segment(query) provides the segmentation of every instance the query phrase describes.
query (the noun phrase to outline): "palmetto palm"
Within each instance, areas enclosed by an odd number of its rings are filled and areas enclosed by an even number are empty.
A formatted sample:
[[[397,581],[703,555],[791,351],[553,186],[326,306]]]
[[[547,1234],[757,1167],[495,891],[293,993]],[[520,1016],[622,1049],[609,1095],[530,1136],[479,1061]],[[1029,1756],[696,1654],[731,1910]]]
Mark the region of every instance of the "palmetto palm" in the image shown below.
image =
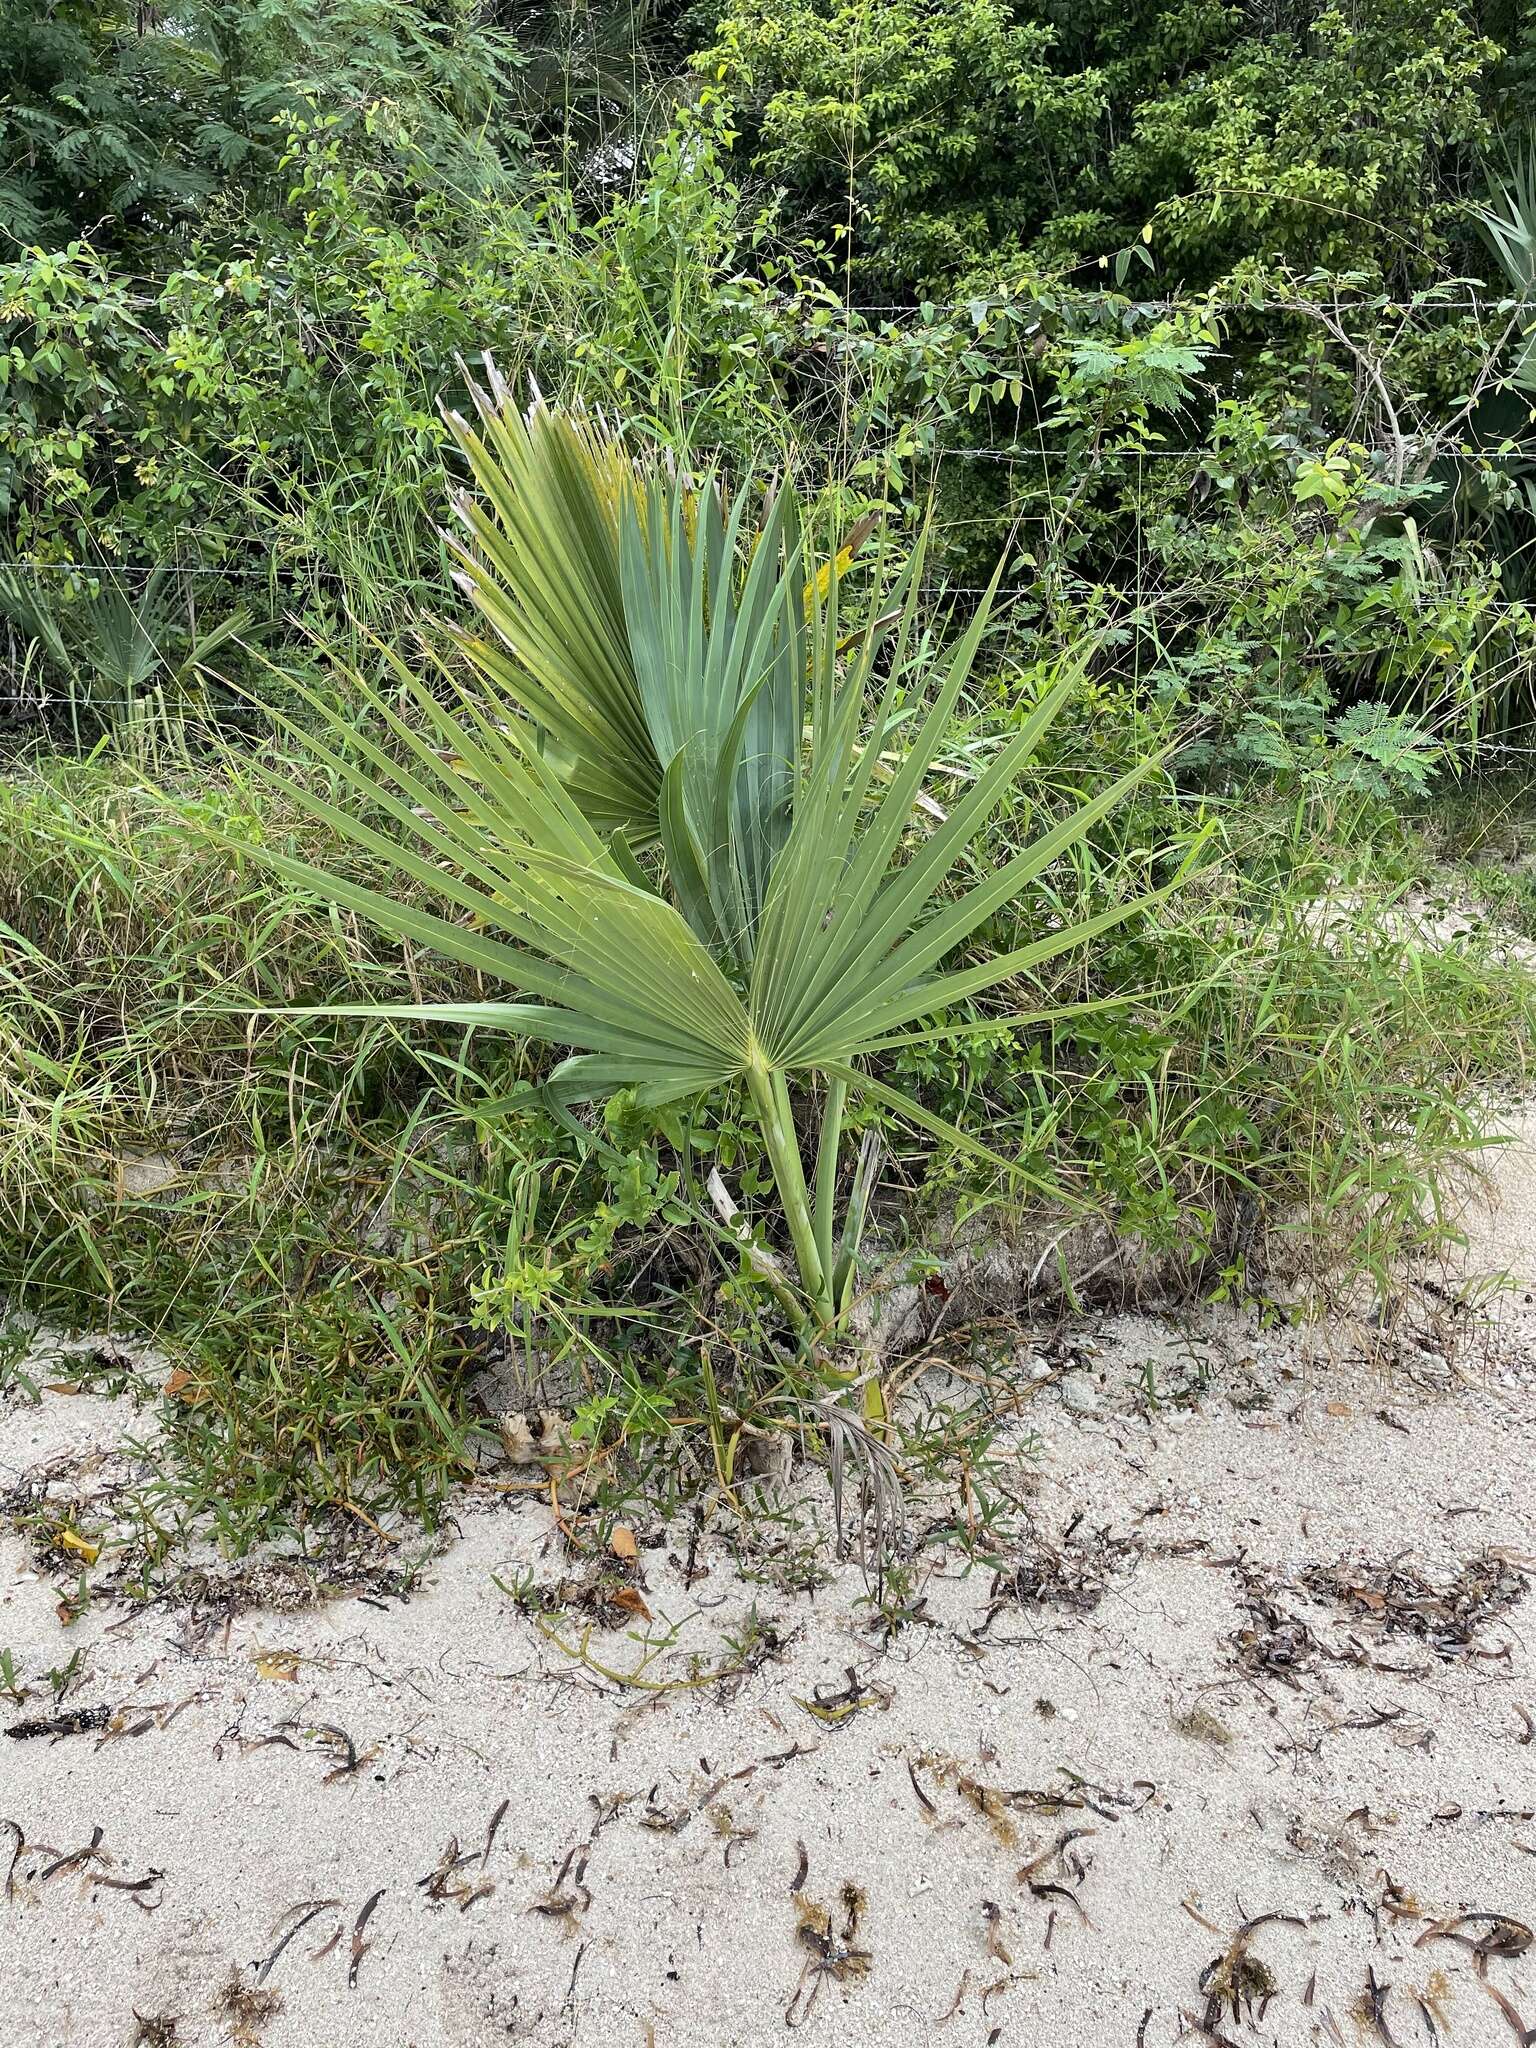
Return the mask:
[[[976,1143],[886,1084],[862,1063],[932,1036],[934,1013],[1032,971],[1133,913],[1126,903],[980,962],[953,964],[958,949],[1088,831],[1145,770],[1125,776],[976,881],[956,883],[963,860],[1074,687],[1071,673],[1052,686],[936,827],[914,830],[914,808],[984,641],[990,597],[946,655],[931,660],[917,616],[922,549],[901,569],[876,628],[840,642],[837,569],[811,573],[792,499],[782,492],[752,524],[747,492],[729,500],[712,477],[697,486],[664,463],[634,463],[602,423],[536,404],[525,416],[499,390],[481,400],[479,428],[455,423],[482,495],[466,502],[461,579],[491,632],[457,637],[464,660],[433,659],[421,675],[391,656],[388,693],[358,684],[373,720],[308,738],[334,775],[339,801],[297,784],[295,797],[416,889],[398,897],[270,852],[273,864],[329,899],[506,985],[516,998],[394,1011],[519,1034],[567,1050],[546,1084],[563,1105],[628,1088],[653,1105],[743,1083],[763,1130],[813,1330],[831,1327],[848,1301],[857,1242],[837,1231],[837,1168],[845,1102],[850,1088],[962,1146]],[[791,1091],[821,1083],[822,1121],[814,1173],[807,1176]],[[900,710],[906,750],[895,763],[868,735],[888,736]],[[458,918],[421,907],[420,889],[447,899]]]

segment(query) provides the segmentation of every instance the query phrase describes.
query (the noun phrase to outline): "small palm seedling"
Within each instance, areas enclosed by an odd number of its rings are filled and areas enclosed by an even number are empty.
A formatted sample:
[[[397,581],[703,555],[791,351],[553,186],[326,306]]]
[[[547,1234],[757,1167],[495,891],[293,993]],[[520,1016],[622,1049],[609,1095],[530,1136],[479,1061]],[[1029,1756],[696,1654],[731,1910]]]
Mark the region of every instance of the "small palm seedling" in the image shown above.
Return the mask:
[[[159,569],[136,581],[124,570],[104,565],[76,572],[74,590],[51,589],[40,566],[16,562],[0,564],[0,615],[25,634],[41,667],[60,687],[76,748],[106,737],[115,749],[141,762],[183,752],[187,721],[201,706],[197,668],[222,645],[252,630],[251,615],[240,610],[206,632],[188,632],[166,570]],[[175,643],[191,639],[183,654],[172,653]]]
[[[536,404],[525,416],[499,391],[480,400],[480,430],[454,422],[484,497],[466,504],[460,574],[490,633],[456,635],[462,660],[428,653],[419,669],[382,650],[387,688],[354,677],[357,701],[345,714],[311,696],[320,729],[305,738],[333,778],[330,795],[296,782],[290,796],[407,886],[399,895],[327,872],[272,849],[264,857],[293,881],[516,992],[507,999],[391,1008],[389,1013],[513,1033],[565,1050],[544,1088],[561,1107],[628,1089],[653,1106],[740,1084],[761,1129],[798,1275],[798,1315],[815,1354],[849,1307],[871,1170],[867,1151],[844,1215],[837,1212],[845,1113],[850,1091],[973,1153],[985,1148],[872,1073],[870,1064],[935,1035],[935,1013],[1030,974],[1141,908],[1124,903],[979,961],[963,957],[976,932],[1076,845],[1152,764],[1136,768],[977,879],[958,879],[968,854],[1075,687],[1071,662],[947,813],[916,825],[917,804],[989,628],[990,592],[949,652],[933,659],[918,619],[922,548],[896,573],[884,613],[862,634],[839,635],[839,561],[813,574],[792,496],[779,492],[754,524],[749,491],[729,498],[712,475],[696,485],[666,463],[636,463],[601,423]],[[819,1093],[821,1126],[809,1172],[795,1110]]]

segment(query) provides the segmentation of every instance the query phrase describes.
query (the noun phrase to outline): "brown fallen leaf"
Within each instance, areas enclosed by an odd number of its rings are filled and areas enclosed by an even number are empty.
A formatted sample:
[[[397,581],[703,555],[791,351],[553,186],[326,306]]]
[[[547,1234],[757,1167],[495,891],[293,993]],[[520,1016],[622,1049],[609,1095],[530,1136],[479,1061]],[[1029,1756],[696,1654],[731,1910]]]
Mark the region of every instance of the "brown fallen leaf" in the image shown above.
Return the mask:
[[[569,1452],[568,1434],[562,1418],[552,1410],[515,1409],[505,1412],[498,1420],[498,1429],[506,1455],[516,1464],[542,1464],[552,1471],[557,1469]]]
[[[1351,1404],[1341,1401],[1333,1400],[1326,1403],[1326,1413],[1332,1416],[1345,1417],[1352,1415],[1353,1411]]]
[[[288,1649],[272,1649],[253,1652],[252,1659],[260,1676],[270,1680],[296,1682],[302,1659],[298,1652]]]
[[[614,1526],[610,1539],[610,1547],[613,1555],[626,1562],[635,1562],[638,1557],[638,1548],[635,1534],[629,1526],[619,1523]]]
[[[1499,2007],[1511,2026],[1522,2048],[1527,2048],[1536,2036],[1536,2031],[1527,2027],[1518,2011],[1503,1993],[1485,1979],[1480,1979],[1483,1988]]]
[[[162,1388],[162,1394],[166,1398],[180,1401],[187,1405],[197,1405],[207,1399],[208,1391],[205,1385],[184,1368],[176,1367],[168,1376]]]
[[[615,1592],[611,1597],[610,1604],[626,1613],[647,1620],[652,1618],[650,1610],[640,1593],[635,1588],[625,1587]]]

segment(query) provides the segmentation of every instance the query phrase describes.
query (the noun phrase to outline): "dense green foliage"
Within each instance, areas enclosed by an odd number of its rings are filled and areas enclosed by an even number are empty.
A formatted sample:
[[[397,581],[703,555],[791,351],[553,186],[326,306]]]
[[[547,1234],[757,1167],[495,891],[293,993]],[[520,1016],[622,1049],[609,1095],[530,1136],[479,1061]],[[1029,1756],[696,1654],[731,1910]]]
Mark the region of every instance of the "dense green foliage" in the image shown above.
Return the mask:
[[[1108,625],[1116,670],[1200,718],[1191,765],[1283,767],[1343,739],[1347,772],[1378,723],[1332,724],[1358,697],[1463,720],[1479,705],[1512,722],[1531,696],[1525,299],[1519,112],[1530,23],[1409,0],[1295,10],[1263,34],[1232,8],[1088,10],[1080,20],[992,4],[934,11],[871,0],[829,14],[774,0],[746,13],[630,21],[627,94],[614,17],[593,24],[580,121],[551,94],[552,22],[530,14],[517,38],[469,9],[366,0],[317,10],[200,8],[154,21],[8,2],[21,64],[3,113],[11,247],[0,267],[0,513],[34,606],[67,612],[102,564],[135,578],[173,569],[182,622],[166,624],[168,668],[220,617],[394,618],[441,590],[442,404],[464,401],[461,361],[493,349],[507,375],[621,407],[635,432],[751,467],[794,463],[847,510],[940,511],[935,573],[977,584],[1011,538],[1023,632]],[[14,656],[39,686],[68,692],[44,635],[20,618]],[[660,80],[671,71],[673,117],[655,133]],[[1516,234],[1485,232],[1502,203]]]
[[[1536,736],[1535,13],[1528,0],[1285,0],[1282,5],[778,0],[578,9],[457,0],[197,0],[156,8],[0,0],[0,726],[10,758],[0,800],[0,1286],[84,1324],[111,1312],[185,1342],[208,1396],[176,1420],[201,1498],[252,1500],[252,1518],[404,1488],[424,1502],[463,1455],[470,1370],[492,1344],[533,1344],[588,1374],[593,1432],[655,1427],[669,1373],[719,1425],[718,1387],[680,1337],[682,1300],[714,1330],[740,1418],[784,1386],[783,1326],[762,1258],[786,1250],[771,1145],[730,1076],[689,1103],[494,1106],[548,1069],[523,1041],[436,1024],[234,1016],[240,1005],[477,1003],[487,995],[463,953],[377,939],[293,879],[320,868],[471,928],[462,896],[329,828],[324,805],[395,838],[380,761],[450,737],[398,678],[442,672],[492,685],[558,735],[563,652],[593,593],[622,610],[622,564],[587,565],[535,661],[454,587],[453,495],[485,538],[487,478],[453,425],[489,352],[511,391],[588,404],[652,477],[719,475],[725,497],[788,478],[815,546],[876,519],[891,561],[923,548],[909,627],[928,671],[976,629],[897,859],[922,864],[921,821],[954,808],[1016,741],[1064,649],[1079,656],[1084,685],[946,886],[953,898],[1154,754],[1161,769],[985,923],[941,975],[1102,917],[1100,944],[990,995],[947,979],[922,1043],[880,1048],[850,1127],[887,1145],[916,1218],[1018,1195],[936,1130],[958,1122],[1074,1213],[1107,1212],[1185,1281],[1261,1300],[1330,1264],[1375,1276],[1435,1234],[1482,1086],[1523,1058],[1524,987],[1491,946],[1457,962],[1426,943],[1401,899],[1422,865],[1404,810]],[[1194,883],[1145,920],[1120,916],[1206,833]],[[879,580],[855,557],[838,594],[851,633],[879,614]],[[864,735],[892,773],[916,726],[904,699]],[[703,1183],[715,1166],[752,1222],[748,1248]],[[1115,1007],[1026,1028],[1016,1014],[1103,999]],[[889,1115],[882,1086],[919,1102],[922,1137]],[[658,741],[635,783],[654,803],[666,764]],[[289,754],[287,799],[251,766]],[[613,773],[600,730],[587,784]],[[809,1128],[823,1083],[792,1105]]]
[[[937,9],[902,0],[850,0],[829,9],[800,0],[764,0],[727,14],[698,64],[738,98],[750,162],[793,195],[794,215],[850,237],[858,273],[894,290],[942,290],[1068,271],[1145,238],[1176,288],[1203,287],[1251,262],[1370,271],[1391,281],[1426,282],[1457,233],[1457,208],[1445,174],[1488,139],[1484,78],[1502,53],[1467,11],[1424,0],[1279,8],[1262,32],[1246,9],[1209,0],[1169,8],[1155,0],[1098,8],[1021,8],[986,0]]]
[[[285,138],[291,113],[313,107],[365,165],[412,162],[442,184],[503,182],[504,170],[492,145],[510,141],[499,112],[519,60],[515,42],[484,27],[464,0],[426,7],[399,0],[204,0],[164,10],[77,0],[5,0],[0,27],[8,74],[0,116],[0,215],[13,242],[54,248],[79,236],[157,266],[179,242],[206,251],[238,238],[242,221],[280,199],[288,180]]]

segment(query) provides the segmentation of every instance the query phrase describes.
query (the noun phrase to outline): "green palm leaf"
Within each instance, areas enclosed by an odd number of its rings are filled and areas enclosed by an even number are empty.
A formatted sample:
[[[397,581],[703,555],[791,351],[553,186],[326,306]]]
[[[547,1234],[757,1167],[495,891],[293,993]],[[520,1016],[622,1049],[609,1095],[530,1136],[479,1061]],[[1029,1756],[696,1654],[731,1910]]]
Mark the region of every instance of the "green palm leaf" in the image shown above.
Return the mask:
[[[461,631],[454,635],[466,660],[496,698],[517,703],[546,736],[550,752],[588,816],[602,828],[653,837],[662,770],[645,719],[630,647],[620,576],[620,513],[634,490],[633,472],[617,437],[602,419],[577,409],[553,410],[538,397],[521,413],[490,364],[490,390],[474,390],[477,425],[451,413],[447,420],[479,491],[453,499],[467,538],[446,536],[458,562],[455,578],[491,630],[492,638]]]
[[[387,653],[387,691],[354,674],[347,718],[310,696],[319,729],[303,739],[329,776],[329,794],[296,779],[289,795],[382,868],[386,887],[351,882],[275,848],[263,856],[290,879],[509,988],[512,1000],[394,1009],[393,1014],[505,1030],[567,1051],[547,1085],[565,1103],[630,1087],[657,1103],[743,1082],[761,1123],[816,1323],[836,1317],[850,1260],[832,1240],[842,1102],[853,1087],[984,1158],[992,1153],[863,1070],[860,1061],[923,1040],[934,1013],[1031,973],[1167,894],[1117,905],[986,959],[955,964],[978,930],[1072,848],[1154,765],[1147,760],[969,885],[955,879],[1077,685],[1084,657],[1066,658],[1026,720],[934,830],[916,830],[913,811],[986,640],[997,580],[948,654],[929,665],[917,611],[924,549],[902,566],[876,628],[841,639],[837,574],[808,593],[795,508],[781,498],[747,545],[747,498],[626,469],[586,424],[538,407],[523,417],[484,407],[488,439],[465,437],[495,517],[479,529],[487,563],[505,539],[519,561],[515,658],[432,664],[421,676]],[[814,1203],[807,1187],[789,1089],[819,1076],[828,1089]],[[602,589],[582,636],[562,640],[583,552]],[[597,728],[599,703],[612,710],[619,738],[604,762],[578,752]],[[868,733],[905,735],[906,751],[886,773]],[[577,476],[562,512],[541,525],[550,480]],[[626,835],[659,837],[654,874],[637,863]]]
[[[547,755],[592,823],[641,845],[672,833],[677,866],[697,866],[705,893],[688,892],[687,911],[703,935],[749,955],[770,868],[788,828],[793,764],[800,747],[805,713],[806,613],[844,573],[874,524],[862,520],[832,560],[810,575],[793,497],[779,492],[761,510],[750,487],[728,499],[713,473],[696,484],[670,461],[631,458],[615,428],[579,408],[556,411],[538,397],[520,412],[491,365],[489,390],[474,390],[476,425],[453,413],[448,421],[478,490],[453,499],[465,537],[448,539],[457,561],[455,576],[491,633],[451,632],[490,701],[516,709],[540,730]]]

